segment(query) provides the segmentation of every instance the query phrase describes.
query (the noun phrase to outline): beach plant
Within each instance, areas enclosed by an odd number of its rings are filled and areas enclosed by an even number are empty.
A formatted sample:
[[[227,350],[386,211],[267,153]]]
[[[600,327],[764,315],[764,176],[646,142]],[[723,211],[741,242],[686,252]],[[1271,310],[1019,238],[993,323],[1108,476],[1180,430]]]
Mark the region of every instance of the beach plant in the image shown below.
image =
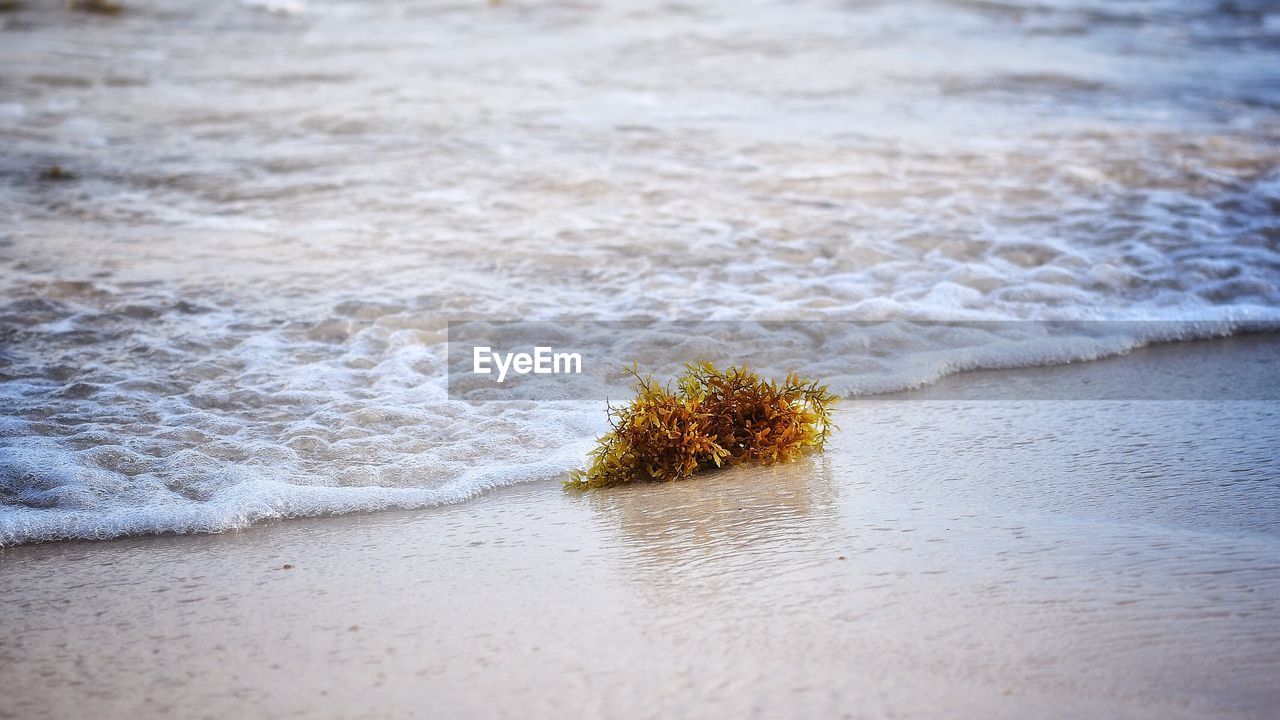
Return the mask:
[[[659,384],[633,366],[626,371],[634,377],[636,395],[629,403],[608,408],[611,430],[597,440],[586,468],[573,471],[564,485],[573,489],[591,489],[635,482],[666,482],[690,477],[702,470],[741,463],[772,464],[791,461],[807,451],[821,450],[835,427],[830,410],[838,398],[830,393],[827,386],[791,373],[781,382],[765,379],[745,367],[732,366],[722,370],[708,362],[688,364],[673,386]]]

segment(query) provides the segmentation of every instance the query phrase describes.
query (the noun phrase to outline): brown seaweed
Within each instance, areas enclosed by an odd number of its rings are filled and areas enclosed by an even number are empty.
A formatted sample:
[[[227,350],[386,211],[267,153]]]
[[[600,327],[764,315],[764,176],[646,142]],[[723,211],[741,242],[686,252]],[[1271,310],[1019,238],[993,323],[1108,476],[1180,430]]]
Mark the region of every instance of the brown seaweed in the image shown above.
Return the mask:
[[[717,368],[711,363],[688,364],[673,389],[655,382],[650,375],[641,376],[634,367],[628,370],[636,379],[636,396],[629,404],[608,408],[612,429],[598,440],[587,468],[574,471],[564,485],[575,490],[604,487],[633,482],[664,482],[687,478],[702,470],[741,463],[772,464],[790,461],[810,450],[822,450],[833,428],[831,407],[838,399],[823,385],[790,372],[782,382],[766,380],[744,367]]]

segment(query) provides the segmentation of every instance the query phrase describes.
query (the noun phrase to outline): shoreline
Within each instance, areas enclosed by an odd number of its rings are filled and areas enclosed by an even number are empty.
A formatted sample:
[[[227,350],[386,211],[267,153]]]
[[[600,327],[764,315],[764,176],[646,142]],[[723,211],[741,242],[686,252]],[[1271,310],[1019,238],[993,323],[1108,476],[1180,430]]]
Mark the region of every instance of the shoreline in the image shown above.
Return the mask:
[[[1263,335],[1147,348],[1125,356],[1059,368],[965,373],[908,396],[847,403],[828,453],[785,466],[735,469],[671,484],[566,494],[554,480],[507,486],[454,505],[268,522],[238,532],[41,543],[0,549],[0,666],[10,683],[0,717],[227,715],[354,717],[552,716],[567,713],[608,716],[1072,717],[1263,718],[1280,703],[1272,672],[1280,662],[1280,504],[1275,457],[1280,421],[1271,402],[976,401],[984,385],[1011,383],[1065,391],[1080,384],[1121,384],[1145,371],[1234,388],[1268,386],[1280,364],[1280,337]]]
[[[1280,401],[1280,371],[1268,346],[1280,343],[1280,331],[1259,330],[1235,335],[1184,341],[1158,342],[1118,355],[1089,360],[1004,369],[987,368],[954,372],[920,388],[843,398],[836,411],[861,403],[887,401],[1171,401],[1194,400],[1227,401]],[[148,532],[119,531],[133,524],[114,519],[109,523],[91,516],[66,518],[57,536],[6,544],[4,540],[18,535],[17,526],[0,524],[0,549],[41,543],[79,541],[98,542],[122,538],[238,532],[267,523],[308,518],[419,510],[467,502],[512,485],[546,481],[561,475],[545,475],[528,480],[486,486],[460,493],[452,487],[337,487],[281,484],[274,492],[267,492],[266,510],[234,501],[208,502],[203,515],[188,520],[167,518],[160,522],[168,528],[189,523],[194,528]],[[1224,353],[1232,353],[1233,362],[1247,365],[1225,377],[1209,377],[1197,369]],[[106,524],[97,537],[85,537],[83,528],[99,523]],[[1106,371],[1078,372],[1082,364],[1106,364]],[[33,518],[47,536],[52,525]],[[229,517],[237,517],[233,526],[217,527]],[[1098,372],[1111,374],[1105,382],[1095,382]],[[289,508],[300,505],[314,508],[300,512]],[[1139,361],[1125,361],[1136,354],[1142,356]],[[372,490],[381,494],[355,496]],[[317,504],[328,509],[315,510]]]

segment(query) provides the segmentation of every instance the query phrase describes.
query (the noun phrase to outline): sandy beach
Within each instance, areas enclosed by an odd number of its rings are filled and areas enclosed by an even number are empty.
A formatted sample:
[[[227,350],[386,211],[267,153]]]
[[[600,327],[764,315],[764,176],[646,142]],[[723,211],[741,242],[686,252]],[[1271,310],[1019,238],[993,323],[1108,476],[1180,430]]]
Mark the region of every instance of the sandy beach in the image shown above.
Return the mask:
[[[285,521],[224,534],[49,543],[0,550],[0,663],[6,682],[2,717],[565,717],[1271,718],[1280,703],[1274,672],[1280,664],[1280,477],[1275,454],[1280,428],[1276,402],[1207,399],[1148,401],[925,401],[910,392],[888,400],[848,403],[839,416],[843,429],[828,453],[785,466],[727,471],[680,483],[568,494],[555,479],[507,487],[462,504],[431,509]],[[1280,364],[1280,338],[1258,336],[1152,348],[1118,359],[1054,369],[968,374],[934,386],[955,391],[987,381],[1101,385],[1155,368],[1230,386],[1274,384]]]
[[[182,718],[798,718],[1276,720],[1280,712],[1280,7],[1274,0],[384,0],[0,0],[0,720]],[[636,392],[626,366],[667,379],[702,361],[782,382],[714,395],[708,370],[642,417],[641,439],[587,469],[587,484],[649,477],[655,456],[680,473],[727,458],[780,457],[823,441],[826,389],[843,397],[828,447],[789,464],[704,473],[689,481],[572,493],[561,486],[611,426],[608,408]]]

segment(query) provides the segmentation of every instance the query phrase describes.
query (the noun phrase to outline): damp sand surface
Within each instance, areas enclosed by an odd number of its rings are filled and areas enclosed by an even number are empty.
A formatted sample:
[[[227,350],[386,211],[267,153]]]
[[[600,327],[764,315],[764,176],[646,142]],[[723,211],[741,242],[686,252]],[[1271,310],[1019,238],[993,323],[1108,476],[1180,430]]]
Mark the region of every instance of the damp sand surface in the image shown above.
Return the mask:
[[[1034,381],[1040,386],[1107,385],[1156,370],[1207,383],[1249,384],[1276,377],[1280,341],[1264,336],[1148,348],[1121,358],[1059,369],[962,374],[933,387],[954,390],[946,401],[915,393],[845,405],[841,432],[828,452],[787,466],[711,473],[692,481],[573,495],[552,482],[523,483],[446,507],[275,522],[229,533],[36,544],[0,550],[0,670],[7,682],[0,717],[563,717],[651,717],[1270,718],[1280,703],[1274,672],[1280,665],[1280,417],[1276,401],[999,401],[963,399],[965,386]]]

